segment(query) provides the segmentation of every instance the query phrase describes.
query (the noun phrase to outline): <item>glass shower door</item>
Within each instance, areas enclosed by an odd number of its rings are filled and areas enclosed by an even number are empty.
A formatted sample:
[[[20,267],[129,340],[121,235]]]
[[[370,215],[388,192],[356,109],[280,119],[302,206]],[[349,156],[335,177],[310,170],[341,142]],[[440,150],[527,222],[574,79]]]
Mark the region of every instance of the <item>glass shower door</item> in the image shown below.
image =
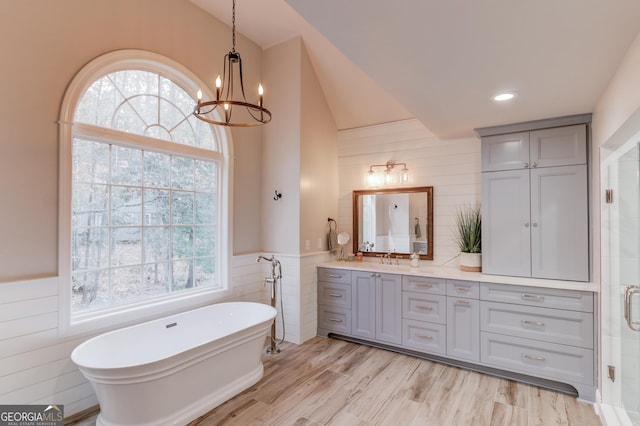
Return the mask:
[[[619,347],[612,348],[611,366],[607,366],[609,379],[614,384],[612,392],[615,396],[613,402],[618,408],[623,418],[621,422],[640,426],[640,152],[638,141],[621,146],[608,165],[609,179],[605,208],[609,225],[608,233],[609,243],[609,287],[612,334],[612,344]]]

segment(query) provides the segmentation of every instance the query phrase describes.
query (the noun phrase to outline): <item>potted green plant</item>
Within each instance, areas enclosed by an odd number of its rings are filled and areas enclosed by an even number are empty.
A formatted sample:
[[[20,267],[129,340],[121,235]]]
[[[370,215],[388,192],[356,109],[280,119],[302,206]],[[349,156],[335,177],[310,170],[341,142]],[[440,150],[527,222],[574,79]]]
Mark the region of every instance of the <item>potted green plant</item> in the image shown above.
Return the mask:
[[[457,240],[460,251],[460,269],[464,271],[473,272],[481,272],[481,211],[479,206],[466,206],[458,210],[456,215],[457,231]]]

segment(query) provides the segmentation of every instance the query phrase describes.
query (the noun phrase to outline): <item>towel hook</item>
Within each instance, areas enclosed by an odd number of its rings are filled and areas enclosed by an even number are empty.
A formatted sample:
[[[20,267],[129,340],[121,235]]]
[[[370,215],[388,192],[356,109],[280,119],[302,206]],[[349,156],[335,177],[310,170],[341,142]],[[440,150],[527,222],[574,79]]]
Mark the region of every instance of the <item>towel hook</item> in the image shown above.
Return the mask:
[[[278,190],[275,190],[275,196],[273,197],[274,201],[278,201],[281,197],[282,199],[282,193],[278,192]]]

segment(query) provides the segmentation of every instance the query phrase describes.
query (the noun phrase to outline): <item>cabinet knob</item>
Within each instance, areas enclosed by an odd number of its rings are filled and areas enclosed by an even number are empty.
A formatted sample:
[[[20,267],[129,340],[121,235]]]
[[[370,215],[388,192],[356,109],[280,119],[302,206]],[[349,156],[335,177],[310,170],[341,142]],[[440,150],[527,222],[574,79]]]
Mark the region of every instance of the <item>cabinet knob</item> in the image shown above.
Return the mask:
[[[525,162],[523,166],[525,168],[529,168],[529,163],[527,163]]]
[[[537,167],[537,163],[535,162],[532,163],[532,168],[536,168]]]
[[[529,221],[525,221],[524,223],[524,227],[527,228],[529,227]]]
[[[531,227],[537,227],[538,225],[537,221],[532,221],[531,225],[533,226]]]

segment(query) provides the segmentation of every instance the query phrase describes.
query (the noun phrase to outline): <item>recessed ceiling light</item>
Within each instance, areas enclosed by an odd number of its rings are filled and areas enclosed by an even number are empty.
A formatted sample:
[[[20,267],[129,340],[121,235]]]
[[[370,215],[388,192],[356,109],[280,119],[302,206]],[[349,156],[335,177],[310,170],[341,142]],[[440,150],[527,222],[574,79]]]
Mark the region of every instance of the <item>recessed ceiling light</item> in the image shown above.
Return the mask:
[[[513,92],[504,92],[506,93],[501,93],[497,95],[496,95],[492,98],[496,101],[507,101],[512,99],[517,95]]]

